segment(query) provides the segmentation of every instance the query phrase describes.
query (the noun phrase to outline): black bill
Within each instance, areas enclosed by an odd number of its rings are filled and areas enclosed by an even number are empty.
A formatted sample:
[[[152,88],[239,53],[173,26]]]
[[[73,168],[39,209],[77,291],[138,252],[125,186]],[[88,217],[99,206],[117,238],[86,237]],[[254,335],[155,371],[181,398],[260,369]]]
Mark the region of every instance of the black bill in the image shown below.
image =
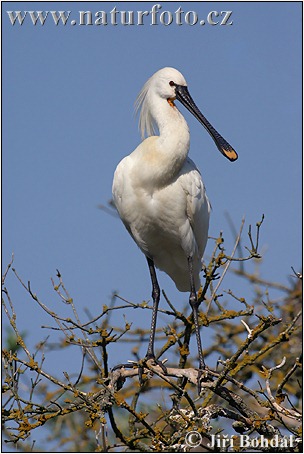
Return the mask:
[[[176,99],[182,103],[197,119],[206,129],[213,139],[217,147],[222,154],[231,161],[235,161],[238,157],[238,155],[228,142],[217,132],[200,111],[193,100],[186,86],[179,85],[175,85],[176,91]]]

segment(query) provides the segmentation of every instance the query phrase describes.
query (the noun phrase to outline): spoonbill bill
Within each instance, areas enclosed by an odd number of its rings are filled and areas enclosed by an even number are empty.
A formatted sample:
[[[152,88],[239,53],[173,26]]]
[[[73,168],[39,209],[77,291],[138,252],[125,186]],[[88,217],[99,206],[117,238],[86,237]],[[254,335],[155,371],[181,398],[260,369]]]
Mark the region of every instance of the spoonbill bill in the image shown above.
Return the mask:
[[[200,377],[205,365],[199,328],[197,291],[200,286],[201,263],[208,236],[210,205],[200,172],[188,155],[190,143],[190,133],[185,119],[175,104],[175,100],[181,102],[207,130],[221,153],[232,162],[239,156],[226,140],[217,132],[200,111],[190,95],[185,78],[178,70],[167,66],[153,74],[147,81],[140,92],[136,101],[137,109],[140,113],[139,126],[143,140],[136,149],[119,163],[115,171],[112,191],[115,204],[120,217],[129,233],[146,257],[152,282],[153,309],[150,335],[147,352],[144,361],[152,359],[166,372],[164,364],[155,358],[154,345],[157,314],[160,297],[160,291],[155,266],[169,275],[180,292],[190,292],[189,302],[192,309],[198,349],[199,367],[198,385],[200,390]]]

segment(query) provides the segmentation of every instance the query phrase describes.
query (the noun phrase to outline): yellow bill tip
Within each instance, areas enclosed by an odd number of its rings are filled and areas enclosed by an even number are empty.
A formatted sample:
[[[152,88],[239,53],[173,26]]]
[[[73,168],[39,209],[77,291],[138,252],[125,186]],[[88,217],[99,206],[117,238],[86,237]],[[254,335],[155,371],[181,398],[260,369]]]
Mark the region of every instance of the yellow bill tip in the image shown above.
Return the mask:
[[[232,149],[227,149],[223,148],[222,151],[225,156],[231,161],[234,161],[238,159],[238,155],[235,150],[231,148]]]

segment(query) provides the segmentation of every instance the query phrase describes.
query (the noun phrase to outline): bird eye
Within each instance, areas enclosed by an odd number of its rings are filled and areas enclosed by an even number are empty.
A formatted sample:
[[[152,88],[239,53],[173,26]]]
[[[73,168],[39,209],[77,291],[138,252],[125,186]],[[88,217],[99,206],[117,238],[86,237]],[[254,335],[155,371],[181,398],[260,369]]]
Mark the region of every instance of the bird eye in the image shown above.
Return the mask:
[[[170,81],[169,84],[171,86],[175,86],[175,83],[172,81]]]

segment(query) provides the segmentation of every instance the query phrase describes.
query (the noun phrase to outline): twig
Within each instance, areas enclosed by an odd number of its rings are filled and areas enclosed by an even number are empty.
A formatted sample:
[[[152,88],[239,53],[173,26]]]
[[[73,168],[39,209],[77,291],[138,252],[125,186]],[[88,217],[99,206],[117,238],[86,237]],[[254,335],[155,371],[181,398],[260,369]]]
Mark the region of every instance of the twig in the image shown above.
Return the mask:
[[[268,397],[276,411],[283,414],[283,415],[296,420],[301,421],[302,417],[301,413],[297,411],[291,409],[287,409],[278,404],[274,396],[272,395],[269,381],[274,370],[281,369],[279,368],[283,367],[286,361],[286,357],[284,357],[280,364],[271,368],[267,371],[267,377],[265,381],[266,385],[266,390]]]
[[[292,375],[296,370],[297,368],[301,367],[300,363],[299,362],[299,358],[296,358],[295,362],[291,369],[289,370],[280,384],[278,385],[276,393],[277,395],[281,394],[284,386]]]
[[[222,274],[215,288],[212,293],[211,297],[206,310],[206,314],[208,314],[212,301],[225,276],[226,272],[227,272],[233,258],[238,246],[241,236],[245,220],[243,217],[241,224],[240,230],[235,242],[235,244],[230,257],[227,261]]]

